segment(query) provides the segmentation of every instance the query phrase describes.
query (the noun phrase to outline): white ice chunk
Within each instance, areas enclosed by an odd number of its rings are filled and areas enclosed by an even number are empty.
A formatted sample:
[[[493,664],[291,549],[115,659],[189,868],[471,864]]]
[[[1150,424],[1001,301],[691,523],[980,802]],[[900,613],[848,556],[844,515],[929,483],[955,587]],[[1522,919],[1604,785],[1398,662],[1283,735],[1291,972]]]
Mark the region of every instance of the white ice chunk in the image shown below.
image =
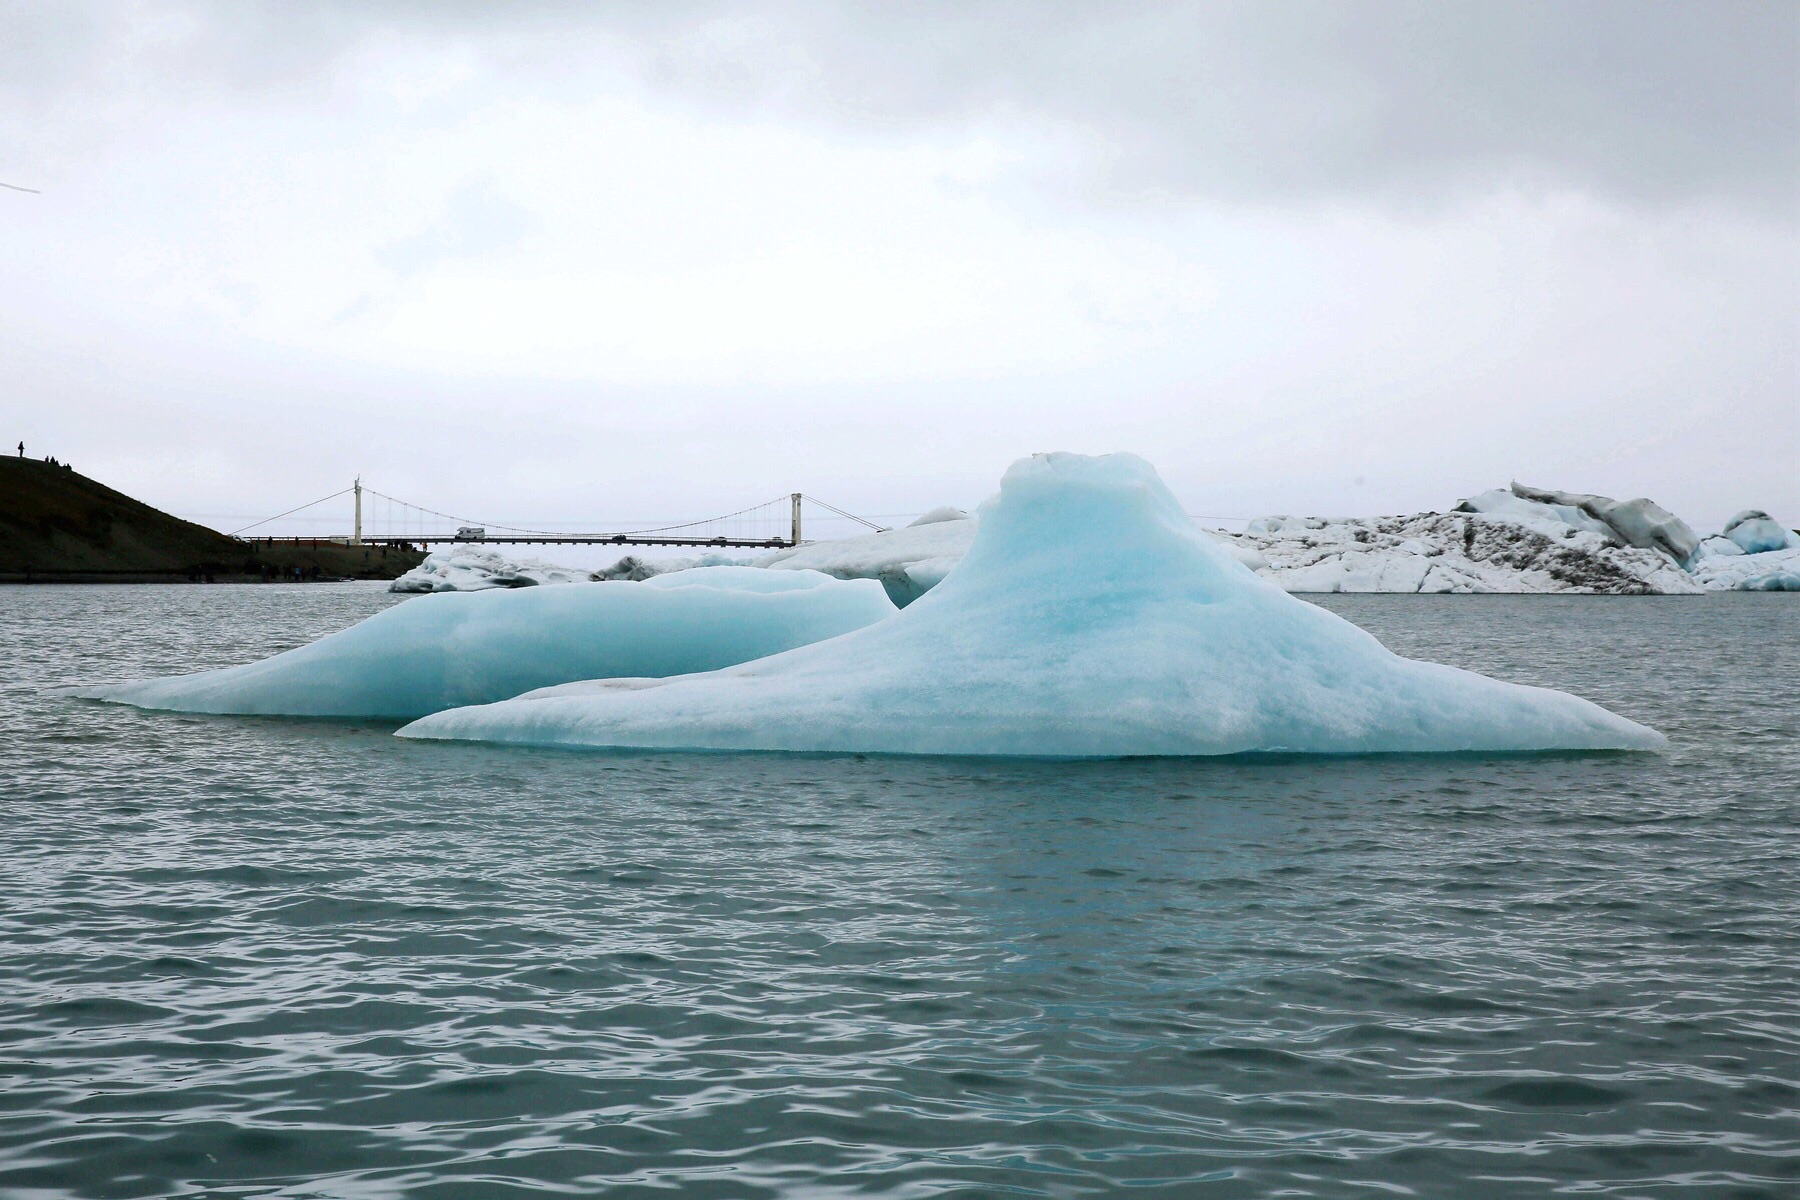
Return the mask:
[[[1714,554],[1701,557],[1694,565],[1693,575],[1705,589],[1715,591],[1800,591],[1800,547],[1752,553]]]
[[[597,580],[642,581],[664,574],[692,569],[697,567],[740,566],[749,565],[749,560],[729,557],[715,553],[708,553],[700,556],[659,559],[646,559],[636,555],[623,556],[610,566],[592,572],[587,578]]]
[[[768,572],[746,567],[697,568],[643,582],[611,582],[422,596],[394,606],[346,630],[257,663],[190,675],[79,689],[75,694],[148,708],[215,713],[409,719],[446,708],[495,701],[552,684],[612,676],[649,677],[705,671],[754,659],[866,626],[895,611],[878,583],[841,581],[813,572]]]
[[[1653,748],[1664,743],[1656,732],[1573,696],[1398,657],[1366,632],[1257,578],[1192,524],[1149,465],[1136,457],[1053,454],[1020,461],[1007,473],[998,496],[982,508],[974,543],[947,577],[919,600],[883,621],[837,638],[727,669],[652,683],[571,688],[436,714],[401,730],[408,737],[477,739],[548,746],[1050,756],[1205,755],[1251,752],[1516,751]]]
[[[841,579],[872,579],[884,581],[895,604],[905,606],[943,575],[941,570],[926,565],[935,560],[955,561],[965,553],[975,537],[978,521],[972,517],[945,517],[905,527],[851,538],[814,542],[776,552],[756,561],[756,566],[781,570],[816,570]],[[941,508],[926,516],[945,512]]]
[[[1470,497],[1457,506],[1457,511],[1477,512],[1500,516],[1535,527],[1554,536],[1562,536],[1561,526],[1598,534],[1608,540],[1618,542],[1619,538],[1609,525],[1573,505],[1544,503],[1519,496],[1506,489],[1494,489]]]
[[[473,545],[461,544],[431,554],[418,566],[395,579],[388,590],[400,593],[462,592],[566,583],[584,582],[589,579],[589,572],[528,558],[516,559]]]
[[[1514,481],[1511,491],[1519,497],[1549,505],[1575,508],[1604,523],[1625,545],[1663,551],[1679,564],[1691,560],[1699,544],[1699,538],[1685,522],[1646,497],[1621,502],[1604,496],[1563,492],[1529,487]]]
[[[1464,511],[1336,520],[1265,518],[1251,524],[1264,532],[1247,532],[1234,539],[1239,545],[1260,551],[1266,563],[1257,573],[1291,592],[1575,592],[1628,594],[1693,594],[1704,590],[1663,552],[1622,545],[1616,536],[1568,524],[1546,506],[1498,493],[1485,493],[1464,503],[1463,509],[1478,503],[1494,511]]]

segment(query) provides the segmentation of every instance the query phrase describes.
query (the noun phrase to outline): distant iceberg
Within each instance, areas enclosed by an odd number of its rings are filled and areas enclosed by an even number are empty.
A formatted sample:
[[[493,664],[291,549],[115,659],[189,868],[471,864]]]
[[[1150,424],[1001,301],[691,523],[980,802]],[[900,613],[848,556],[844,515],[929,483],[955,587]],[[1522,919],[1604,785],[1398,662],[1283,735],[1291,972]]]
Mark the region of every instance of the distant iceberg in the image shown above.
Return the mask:
[[[1800,547],[1786,549],[1745,553],[1741,551],[1704,553],[1694,567],[1694,577],[1709,591],[1775,591],[1800,592]],[[1711,550],[1710,546],[1703,544],[1703,550]],[[1736,550],[1735,543],[1725,542]]]
[[[843,579],[862,578],[880,580],[894,603],[902,608],[935,586],[964,555],[973,541],[979,523],[964,511],[946,506],[934,509],[904,528],[882,531],[848,538],[809,543],[775,552],[756,561],[756,566],[778,570],[815,570]]]
[[[496,704],[444,711],[404,727],[400,735],[572,747],[1094,757],[1285,752],[1335,753],[1656,748],[1662,735],[1577,697],[1398,657],[1366,632],[1260,578],[1193,525],[1150,466],[1136,456],[1049,454],[1022,460],[1007,471],[998,496],[984,505],[966,553],[938,585],[895,615],[851,633],[738,666],[665,680],[623,679],[567,684]]]
[[[1516,496],[1559,508],[1576,510],[1603,524],[1622,545],[1664,551],[1674,562],[1683,563],[1692,557],[1700,540],[1685,522],[1646,497],[1620,502],[1609,497],[1528,487],[1514,481],[1511,490]]]
[[[1702,539],[1689,566],[1696,580],[1709,591],[1800,591],[1800,536],[1775,521],[1765,511],[1752,509],[1739,512],[1726,523],[1721,533]]]
[[[593,571],[587,578],[597,581],[607,580],[642,581],[661,575],[690,570],[700,567],[739,566],[752,565],[748,560],[710,553],[697,556],[649,559],[634,555],[625,555],[610,566]]]
[[[247,665],[175,677],[82,688],[75,695],[142,707],[204,713],[410,719],[455,706],[487,703],[553,684],[615,676],[652,677],[706,671],[751,660],[867,626],[895,611],[879,585],[870,581],[843,582],[815,572],[769,572],[741,566],[700,568],[638,581],[420,596],[308,645]]]
[[[1577,510],[1525,500],[1501,489],[1464,500],[1460,511],[1403,516],[1329,519],[1272,517],[1255,520],[1238,540],[1259,550],[1268,565],[1259,573],[1290,592],[1696,594],[1704,588],[1663,550],[1624,545],[1606,525]]]
[[[1721,535],[1732,542],[1745,554],[1768,553],[1800,548],[1800,537],[1773,520],[1768,513],[1760,510],[1745,510],[1735,515],[1724,527]]]
[[[389,591],[401,593],[469,592],[589,581],[589,572],[530,558],[517,559],[476,545],[461,544],[430,553],[420,565],[397,577],[389,586]]]

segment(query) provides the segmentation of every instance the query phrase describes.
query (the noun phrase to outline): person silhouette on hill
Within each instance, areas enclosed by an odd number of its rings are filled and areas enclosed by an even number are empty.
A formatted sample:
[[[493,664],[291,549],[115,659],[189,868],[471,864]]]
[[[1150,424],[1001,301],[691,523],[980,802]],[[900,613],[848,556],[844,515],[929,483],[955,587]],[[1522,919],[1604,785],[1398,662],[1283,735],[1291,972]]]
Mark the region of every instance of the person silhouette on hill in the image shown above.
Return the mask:
[[[25,447],[23,441],[18,442],[18,456],[22,459],[24,456]]]

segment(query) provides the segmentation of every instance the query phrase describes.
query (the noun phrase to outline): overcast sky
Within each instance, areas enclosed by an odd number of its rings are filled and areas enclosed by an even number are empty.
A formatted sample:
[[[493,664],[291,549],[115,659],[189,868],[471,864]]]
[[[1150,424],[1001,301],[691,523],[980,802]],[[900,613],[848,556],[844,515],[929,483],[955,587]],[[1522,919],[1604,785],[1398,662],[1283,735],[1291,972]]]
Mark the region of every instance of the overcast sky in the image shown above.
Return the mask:
[[[0,0],[0,181],[41,192],[0,191],[0,343],[5,443],[25,443],[161,507],[228,528],[365,478],[381,491],[490,520],[617,522],[712,515],[797,489],[872,515],[978,503],[1012,459],[1036,450],[1135,451],[1153,460],[1192,513],[1220,517],[1420,511],[1508,481],[1657,499],[1707,531],[1744,506],[1800,521],[1800,4],[1773,2],[1468,3],[511,3]]]

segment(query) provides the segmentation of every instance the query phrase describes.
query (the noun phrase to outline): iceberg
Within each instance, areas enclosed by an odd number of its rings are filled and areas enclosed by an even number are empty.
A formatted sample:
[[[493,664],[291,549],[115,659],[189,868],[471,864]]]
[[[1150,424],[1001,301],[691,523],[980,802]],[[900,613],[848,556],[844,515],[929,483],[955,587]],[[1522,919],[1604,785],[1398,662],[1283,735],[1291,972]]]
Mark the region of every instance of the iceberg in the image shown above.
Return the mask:
[[[463,592],[581,582],[591,578],[587,572],[534,559],[513,559],[491,550],[465,544],[432,553],[418,566],[396,578],[388,589],[397,593]]]
[[[1255,519],[1237,541],[1260,552],[1267,565],[1258,573],[1290,592],[1696,594],[1705,589],[1662,551],[1623,545],[1609,527],[1576,509],[1537,503],[1497,490],[1473,496],[1452,513],[1424,513],[1407,516],[1333,519],[1273,517]]]
[[[1457,505],[1456,511],[1482,513],[1500,517],[1532,528],[1553,538],[1566,538],[1568,529],[1595,534],[1608,543],[1623,544],[1611,526],[1574,505],[1548,503],[1525,498],[1512,490],[1493,489],[1468,498]]]
[[[1708,591],[1800,591],[1800,535],[1780,524],[1764,511],[1752,509],[1739,512],[1726,523],[1721,533],[1704,538],[1688,566],[1698,584]]]
[[[1019,461],[1007,472],[998,495],[982,507],[968,551],[940,583],[901,611],[853,632],[730,668],[666,679],[618,679],[566,684],[493,704],[443,711],[403,727],[400,736],[585,748],[829,752],[1055,757],[1451,751],[1511,752],[1656,748],[1662,735],[1580,698],[1396,656],[1365,631],[1262,580],[1191,522],[1148,463],[1132,455],[1046,454]]]
[[[1693,568],[1694,577],[1705,589],[1713,591],[1783,591],[1800,592],[1800,547],[1778,550],[1744,553],[1732,542],[1726,541],[1737,553],[1716,551],[1702,556]]]
[[[1721,535],[1734,544],[1745,554],[1755,554],[1800,548],[1800,537],[1782,526],[1762,510],[1746,510],[1735,515],[1724,527]]]
[[[842,579],[873,579],[882,583],[894,604],[904,607],[936,585],[969,549],[979,522],[962,511],[945,506],[932,510],[907,527],[841,539],[808,543],[771,554],[755,561],[758,567],[777,570],[813,570]]]
[[[1511,491],[1520,498],[1562,508],[1576,509],[1604,524],[1624,546],[1661,550],[1677,563],[1684,563],[1691,559],[1699,545],[1699,539],[1685,522],[1647,498],[1619,501],[1609,497],[1533,488],[1514,481]]]
[[[549,685],[614,676],[652,677],[700,672],[752,660],[869,625],[894,612],[881,587],[870,581],[844,582],[813,572],[771,572],[741,566],[699,568],[638,581],[419,596],[313,643],[251,664],[181,676],[76,689],[74,695],[149,708],[190,712],[409,720],[447,708],[492,702]]]
[[[610,566],[593,571],[587,578],[597,581],[608,580],[643,581],[660,575],[703,567],[753,565],[747,561],[714,553],[709,553],[700,556],[658,559],[648,559],[635,555],[625,555]]]

